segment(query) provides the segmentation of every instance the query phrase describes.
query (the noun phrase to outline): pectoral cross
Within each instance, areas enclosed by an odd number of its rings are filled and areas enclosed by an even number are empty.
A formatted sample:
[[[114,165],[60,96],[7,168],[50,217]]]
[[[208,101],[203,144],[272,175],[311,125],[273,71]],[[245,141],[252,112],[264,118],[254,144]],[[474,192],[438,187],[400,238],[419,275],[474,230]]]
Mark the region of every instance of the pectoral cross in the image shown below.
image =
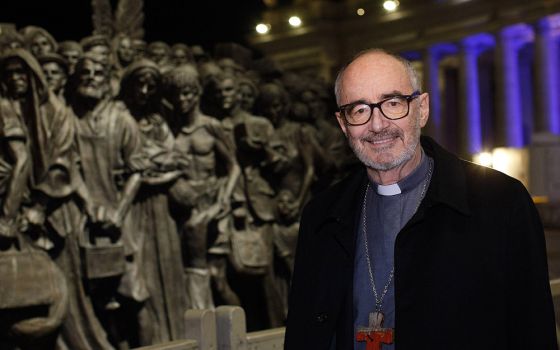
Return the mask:
[[[393,328],[382,328],[383,320],[383,314],[377,311],[370,313],[369,318],[369,327],[359,329],[356,335],[356,340],[359,342],[366,342],[366,350],[381,350],[382,344],[393,344]]]

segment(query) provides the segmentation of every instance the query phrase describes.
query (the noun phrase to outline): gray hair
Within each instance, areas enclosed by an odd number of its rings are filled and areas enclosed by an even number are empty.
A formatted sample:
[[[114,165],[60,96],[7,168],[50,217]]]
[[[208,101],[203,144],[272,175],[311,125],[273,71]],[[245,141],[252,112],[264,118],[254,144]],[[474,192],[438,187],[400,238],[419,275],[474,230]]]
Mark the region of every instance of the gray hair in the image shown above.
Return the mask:
[[[337,75],[335,82],[334,91],[336,98],[337,105],[339,102],[342,91],[342,87],[341,85],[343,76],[345,71],[349,65],[362,56],[375,53],[379,53],[387,55],[395,59],[403,65],[409,78],[412,87],[414,91],[421,91],[421,83],[417,73],[410,61],[398,55],[390,53],[382,49],[378,48],[373,48],[365,50],[358,53],[347,63],[340,69]]]

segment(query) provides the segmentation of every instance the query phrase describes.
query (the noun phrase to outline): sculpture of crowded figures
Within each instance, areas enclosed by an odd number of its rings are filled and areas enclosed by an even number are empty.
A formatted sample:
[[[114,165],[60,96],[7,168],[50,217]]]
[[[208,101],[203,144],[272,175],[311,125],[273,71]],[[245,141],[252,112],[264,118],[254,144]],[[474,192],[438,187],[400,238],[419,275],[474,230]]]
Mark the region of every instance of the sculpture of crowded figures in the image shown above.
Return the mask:
[[[245,307],[249,331],[283,325],[300,212],[313,193],[338,177],[333,173],[347,168],[344,137],[327,119],[329,104],[324,84],[315,79],[289,73],[262,62],[251,67],[230,57],[214,57],[199,46],[146,41],[122,32],[112,37],[96,34],[77,41],[56,42],[46,30],[31,25],[20,32],[7,30],[0,35],[0,134],[0,272],[4,260],[29,250],[49,262],[41,264],[49,271],[37,278],[5,274],[3,285],[18,277],[39,285],[55,281],[58,288],[42,288],[44,294],[19,293],[20,298],[0,298],[0,344],[2,348],[81,349],[110,349],[149,345],[184,338],[186,330],[182,312],[190,308],[209,308],[226,303]],[[34,334],[33,343],[27,343],[25,334]],[[10,310],[26,307],[26,314]]]

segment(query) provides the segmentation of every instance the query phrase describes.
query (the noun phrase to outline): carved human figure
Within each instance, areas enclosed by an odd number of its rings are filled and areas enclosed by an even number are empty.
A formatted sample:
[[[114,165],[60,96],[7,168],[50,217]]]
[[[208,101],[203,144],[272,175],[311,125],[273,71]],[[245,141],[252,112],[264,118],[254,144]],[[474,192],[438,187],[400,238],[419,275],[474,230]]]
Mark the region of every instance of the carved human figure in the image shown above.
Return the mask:
[[[171,62],[174,66],[178,66],[189,63],[194,63],[195,61],[194,57],[190,49],[187,45],[180,43],[176,43],[171,48]]]
[[[147,47],[146,54],[147,58],[151,59],[153,61],[161,67],[168,63],[170,54],[170,49],[169,45],[164,42],[160,41],[156,41],[150,43]]]
[[[73,74],[75,66],[84,53],[81,46],[78,42],[74,41],[64,41],[59,43],[59,47],[58,52],[61,56],[65,58],[68,64],[68,73]]]
[[[243,242],[243,237],[227,230],[231,225],[226,224],[221,227],[220,233],[215,243],[209,250],[212,255],[213,275],[217,287],[223,287],[217,291],[222,294],[222,299],[227,300],[231,288],[235,292],[246,312],[248,329],[254,330],[280,326],[283,318],[283,313],[279,295],[274,286],[272,271],[272,260],[267,258],[272,256],[272,238],[270,230],[275,217],[274,190],[264,176],[266,169],[277,161],[278,154],[268,144],[275,132],[272,123],[264,117],[252,115],[241,108],[241,95],[237,77],[225,73],[214,77],[208,87],[213,96],[224,128],[235,145],[237,160],[241,168],[242,175],[236,186],[233,197],[236,207],[243,208],[246,212],[246,224],[237,229],[245,233],[252,232],[255,236],[241,244],[228,244],[239,239]],[[228,256],[243,256],[239,254],[248,244],[255,244],[254,257],[258,257],[259,268],[254,271],[250,268],[238,266],[236,277],[227,280],[226,263]],[[239,220],[231,216],[223,219],[235,222]],[[236,284],[239,279],[245,283]]]
[[[253,81],[248,78],[244,77],[239,77],[238,80],[239,89],[241,96],[241,108],[245,111],[249,113],[253,113],[253,110],[255,102],[259,93],[258,89],[256,85]]]
[[[322,85],[310,79],[302,82],[304,86],[297,100],[306,105],[309,113],[306,122],[313,126],[315,133],[317,139],[321,145],[326,145],[323,160],[323,166],[319,169],[318,174],[324,184],[319,184],[319,187],[323,187],[328,186],[330,182],[340,179],[348,169],[356,162],[356,158],[352,154],[343,135],[338,129],[334,123],[329,120],[333,118],[327,118],[327,107],[324,96],[326,93]]]
[[[126,340],[126,334],[112,324],[115,316],[129,317],[127,308],[122,306],[145,301],[148,295],[138,261],[140,249],[134,232],[133,217],[129,215],[132,202],[141,184],[141,172],[149,166],[141,155],[142,138],[138,125],[122,101],[113,101],[109,93],[109,67],[104,57],[86,53],[76,67],[76,71],[69,82],[67,93],[67,100],[75,114],[76,139],[84,185],[80,193],[87,209],[88,219],[84,249],[103,249],[114,258],[107,261],[98,260],[86,265],[86,275],[97,313],[109,333],[112,344],[118,344]]]
[[[209,223],[229,212],[232,191],[240,173],[232,146],[219,121],[201,112],[199,106],[201,91],[198,73],[193,65],[183,65],[166,73],[166,98],[171,104],[173,109],[169,118],[172,123],[172,129],[176,138],[175,149],[179,155],[179,162],[184,174],[171,188],[171,194],[178,207],[179,214],[177,218],[183,241],[183,255],[185,267],[188,294],[191,308],[207,308],[213,306],[207,257],[207,239]]]
[[[77,202],[73,200],[72,194],[78,191],[79,177],[75,168],[73,115],[54,96],[49,90],[40,66],[34,57],[26,50],[18,49],[6,54],[1,61],[2,92],[3,97],[0,103],[0,121],[4,154],[12,171],[2,199],[1,235],[12,235],[16,229],[14,220],[20,214],[20,230],[26,228],[36,245],[46,250],[65,275],[68,288],[68,298],[65,302],[66,315],[57,315],[63,320],[56,343],[63,348],[74,349],[111,349],[110,345],[93,311],[92,304],[82,284],[78,242],[83,216]]]
[[[23,27],[22,32],[27,49],[36,57],[44,54],[56,52],[57,48],[57,42],[50,33],[44,29],[40,27],[32,26],[28,26],[24,28]]]
[[[282,188],[279,192],[276,198],[277,219],[273,226],[273,231],[274,252],[278,262],[275,266],[275,281],[280,294],[284,311],[284,315],[287,315],[288,307],[288,295],[290,283],[293,271],[293,267],[299,227],[299,213],[293,211],[294,196],[291,191]]]
[[[104,64],[108,65],[112,64],[111,46],[108,38],[104,35],[93,35],[82,39],[80,42],[84,53],[90,53],[97,56],[102,60]]]
[[[145,57],[146,54],[147,44],[144,40],[140,39],[132,39],[131,45],[134,52],[134,60]]]
[[[15,29],[6,29],[0,33],[0,54],[7,50],[19,48],[23,48],[25,44],[24,43],[24,39],[22,35],[18,33]]]
[[[140,257],[141,267],[150,297],[140,312],[140,345],[147,345],[185,338],[185,326],[183,315],[187,308],[181,254],[181,247],[176,225],[169,211],[167,191],[180,174],[177,170],[173,153],[174,138],[167,124],[159,112],[161,101],[161,76],[158,66],[150,60],[140,59],[129,65],[124,72],[120,90],[122,99],[137,122],[143,135],[143,154],[151,163],[150,172],[143,172],[143,181],[133,208],[134,216],[138,219],[135,226],[138,235],[142,235]]]
[[[270,141],[270,145],[279,155],[278,160],[270,169],[269,180],[277,190],[283,189],[288,190],[292,193],[294,200],[291,206],[294,215],[300,212],[308,197],[315,172],[314,161],[322,150],[315,137],[314,131],[309,126],[289,120],[287,116],[290,106],[289,97],[283,86],[277,83],[268,83],[260,86],[260,93],[256,107],[257,111],[271,120],[274,126],[274,134]]]
[[[135,55],[134,49],[132,43],[132,39],[128,36],[124,34],[116,36],[113,40],[113,48],[116,59],[115,64],[120,71],[128,66],[134,61]]]
[[[53,93],[64,103],[64,89],[68,76],[68,63],[61,55],[54,53],[40,55],[38,59],[46,79],[47,84]]]

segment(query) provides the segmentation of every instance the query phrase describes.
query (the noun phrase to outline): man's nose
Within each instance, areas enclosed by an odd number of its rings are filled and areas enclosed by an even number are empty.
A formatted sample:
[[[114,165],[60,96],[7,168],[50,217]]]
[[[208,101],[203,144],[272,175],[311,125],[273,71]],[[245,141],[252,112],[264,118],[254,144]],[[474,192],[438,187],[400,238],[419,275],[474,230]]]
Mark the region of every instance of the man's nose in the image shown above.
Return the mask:
[[[386,127],[386,123],[389,121],[382,115],[380,108],[376,106],[376,107],[373,108],[371,117],[369,123],[370,126],[373,131],[379,131]]]

